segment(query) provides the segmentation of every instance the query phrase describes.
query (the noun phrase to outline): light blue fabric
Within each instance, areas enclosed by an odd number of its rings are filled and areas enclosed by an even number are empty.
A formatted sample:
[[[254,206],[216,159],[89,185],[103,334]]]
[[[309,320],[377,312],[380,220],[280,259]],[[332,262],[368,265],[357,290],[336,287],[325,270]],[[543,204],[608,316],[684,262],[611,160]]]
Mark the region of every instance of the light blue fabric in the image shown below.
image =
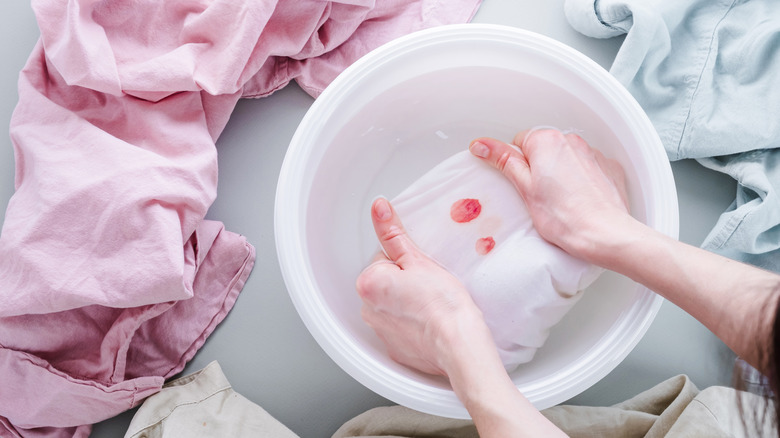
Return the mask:
[[[775,271],[780,271],[780,112],[780,0],[566,0],[565,7],[567,19],[576,30],[588,36],[604,38],[627,34],[610,72],[631,92],[652,120],[671,160],[694,158],[706,167],[728,174],[738,181],[736,199],[719,220],[701,246],[706,249]]]

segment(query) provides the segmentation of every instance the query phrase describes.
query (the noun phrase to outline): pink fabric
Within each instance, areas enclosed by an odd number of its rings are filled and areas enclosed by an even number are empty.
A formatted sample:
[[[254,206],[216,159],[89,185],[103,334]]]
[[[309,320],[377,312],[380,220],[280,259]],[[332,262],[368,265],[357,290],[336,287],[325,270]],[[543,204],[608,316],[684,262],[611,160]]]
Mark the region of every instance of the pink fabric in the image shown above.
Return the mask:
[[[19,78],[19,101],[10,126],[16,161],[16,191],[9,203],[0,239],[0,436],[57,437],[88,436],[91,424],[121,413],[160,389],[164,380],[180,371],[230,310],[249,275],[255,259],[254,249],[240,236],[224,230],[221,223],[203,219],[216,194],[217,158],[215,143],[239,97],[265,97],[294,79],[314,97],[345,67],[371,49],[395,37],[424,27],[470,20],[480,0],[352,0],[338,1],[298,0],[105,1],[87,0],[32,0],[42,37]]]

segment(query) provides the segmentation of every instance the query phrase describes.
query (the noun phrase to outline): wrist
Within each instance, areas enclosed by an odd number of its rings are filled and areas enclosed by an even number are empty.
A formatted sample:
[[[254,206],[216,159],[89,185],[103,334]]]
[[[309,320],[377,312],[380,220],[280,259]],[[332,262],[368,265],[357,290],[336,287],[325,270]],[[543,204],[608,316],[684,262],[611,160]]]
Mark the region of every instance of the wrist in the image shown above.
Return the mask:
[[[533,437],[542,436],[549,437],[566,436],[551,423],[522,395],[505,370],[490,332],[479,309],[474,305],[462,309],[463,313],[454,313],[449,315],[448,323],[442,328],[437,346],[441,361],[441,368],[449,379],[455,393],[468,411],[481,437]]]
[[[471,301],[471,305],[463,306],[456,311],[442,314],[435,323],[436,327],[433,331],[434,343],[441,370],[449,379],[463,373],[463,369],[476,357],[480,357],[492,351],[498,359],[497,350],[491,334],[478,307]]]
[[[569,247],[563,249],[572,255],[585,261],[605,268],[619,271],[619,264],[621,260],[621,254],[628,248],[632,247],[637,241],[647,237],[651,229],[628,214],[614,216],[609,220],[597,219],[595,223],[582,226],[577,232],[577,237],[571,240]]]
[[[449,379],[455,393],[471,413],[492,409],[496,406],[495,398],[500,393],[507,395],[518,391],[507,374],[499,355],[491,334],[479,310],[475,307],[476,311],[464,312],[442,330],[437,346],[441,360],[440,366]]]

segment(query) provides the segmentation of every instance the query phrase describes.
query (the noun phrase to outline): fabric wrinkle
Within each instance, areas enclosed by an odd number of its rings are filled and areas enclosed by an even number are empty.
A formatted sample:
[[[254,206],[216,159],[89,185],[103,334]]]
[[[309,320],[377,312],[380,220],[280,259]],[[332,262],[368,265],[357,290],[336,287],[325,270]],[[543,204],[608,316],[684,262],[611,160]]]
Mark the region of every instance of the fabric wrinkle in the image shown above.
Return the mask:
[[[125,434],[126,438],[193,436],[197,434],[203,436],[258,437],[282,437],[293,438],[297,436],[256,404],[234,391],[217,362],[213,361],[201,370],[168,383],[157,394],[148,398],[135,414]]]
[[[705,43],[700,50],[701,54],[699,57],[702,61],[699,63],[693,63],[693,65],[700,65],[698,76],[691,83],[692,90],[690,94],[690,102],[687,106],[688,111],[684,119],[682,128],[680,134],[680,140],[678,146],[678,157],[688,155],[681,149],[683,140],[686,136],[686,131],[690,129],[694,129],[693,125],[694,121],[691,116],[694,108],[694,101],[697,97],[700,89],[703,85],[706,70],[711,58],[716,56],[719,30],[721,25],[732,9],[737,0],[733,0],[713,26],[709,38],[702,38]],[[695,133],[690,134],[695,136]]]

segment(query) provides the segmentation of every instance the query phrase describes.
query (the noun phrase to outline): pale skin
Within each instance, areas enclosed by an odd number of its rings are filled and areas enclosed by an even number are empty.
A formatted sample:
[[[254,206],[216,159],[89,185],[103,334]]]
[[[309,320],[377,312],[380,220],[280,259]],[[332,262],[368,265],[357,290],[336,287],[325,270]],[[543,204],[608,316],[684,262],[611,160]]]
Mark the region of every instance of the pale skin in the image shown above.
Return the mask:
[[[481,138],[470,144],[470,152],[501,172],[513,183],[524,201],[541,236],[574,256],[622,274],[642,284],[671,301],[700,321],[741,357],[758,369],[766,369],[776,305],[780,292],[780,276],[676,241],[644,225],[628,213],[623,172],[617,162],[606,158],[575,134],[564,135],[553,130],[519,132],[513,142],[520,150],[495,139]],[[376,234],[387,256],[381,254],[362,272],[357,281],[357,290],[363,300],[362,317],[384,342],[392,359],[426,373],[448,376],[455,392],[471,415],[481,437],[565,436],[524,398],[506,374],[482,315],[461,283],[444,269],[421,253],[405,232],[401,220],[387,200],[378,198],[373,204],[371,214]]]

